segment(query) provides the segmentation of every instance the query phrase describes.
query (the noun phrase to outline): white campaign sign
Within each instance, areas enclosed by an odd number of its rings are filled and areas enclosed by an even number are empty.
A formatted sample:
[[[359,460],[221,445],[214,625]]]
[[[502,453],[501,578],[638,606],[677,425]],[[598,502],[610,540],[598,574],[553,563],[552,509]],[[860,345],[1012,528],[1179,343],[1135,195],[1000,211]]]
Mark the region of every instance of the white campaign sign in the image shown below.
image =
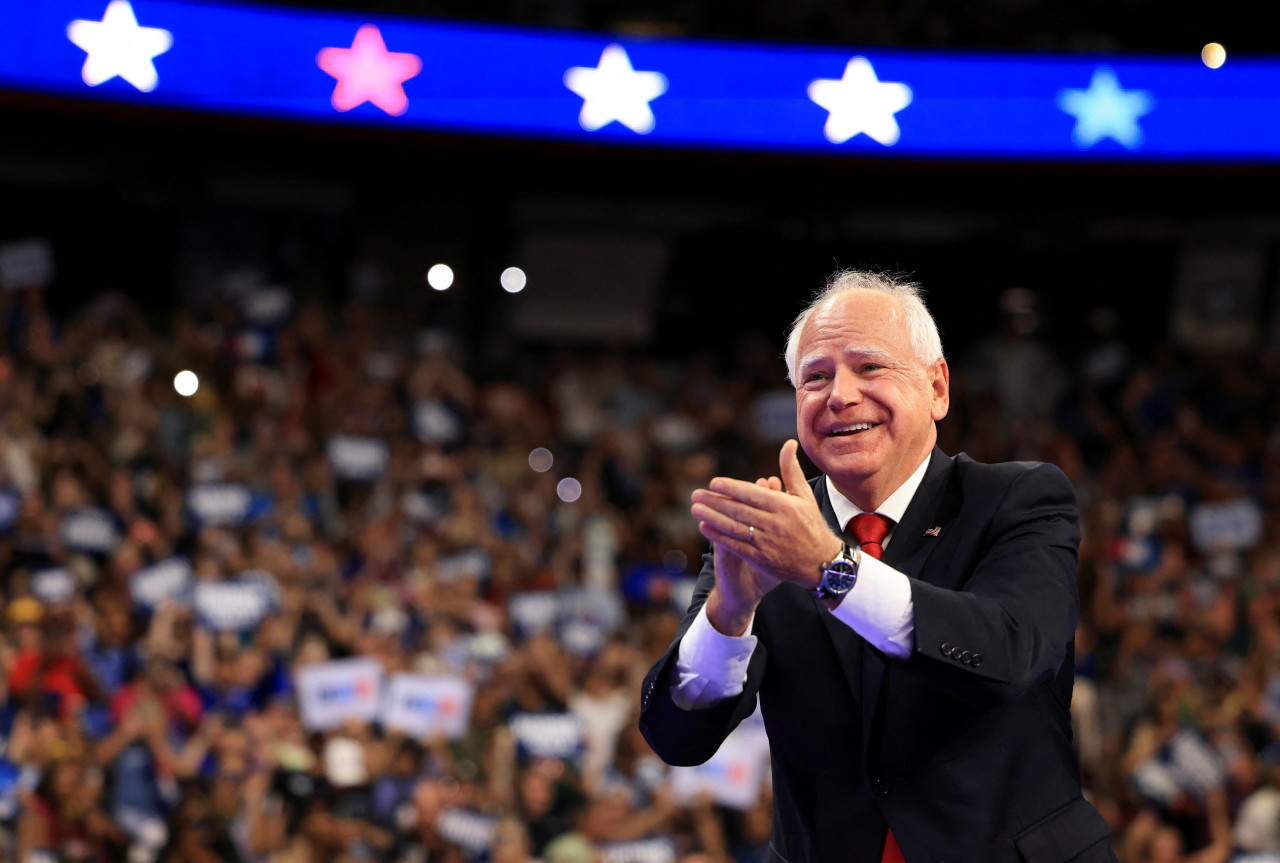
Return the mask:
[[[119,543],[120,536],[115,522],[107,512],[99,509],[82,508],[70,511],[66,514],[60,526],[60,537],[68,548],[77,551],[103,554],[114,550]]]
[[[330,439],[327,450],[328,458],[336,476],[343,480],[364,482],[376,480],[382,475],[390,459],[390,448],[385,441],[377,438],[337,435]]]
[[[320,730],[333,729],[348,720],[374,721],[379,717],[382,701],[383,669],[381,663],[372,658],[353,658],[303,666],[297,673],[298,696],[301,718],[308,728]]]
[[[496,827],[496,818],[475,812],[456,808],[442,809],[437,821],[436,826],[442,838],[474,854],[478,854],[489,848],[492,843]]]
[[[1263,518],[1259,505],[1248,497],[1235,500],[1198,504],[1191,509],[1189,521],[1193,542],[1197,549],[1203,552],[1223,550],[1246,550],[1254,547],[1262,540]]]
[[[510,726],[516,740],[530,756],[566,759],[578,756],[581,752],[584,740],[584,728],[581,720],[571,713],[538,714],[524,713],[517,714],[511,719]]]
[[[474,686],[464,678],[451,676],[431,676],[418,674],[398,673],[389,678],[383,710],[383,724],[387,729],[403,731],[416,736],[442,734],[451,739],[463,737],[468,731]]]
[[[512,594],[508,602],[508,609],[512,619],[523,633],[530,635],[543,632],[553,627],[559,615],[559,602],[557,594],[553,591],[525,591]]]
[[[674,863],[676,857],[675,846],[671,839],[663,837],[607,844],[603,846],[603,863]]]
[[[134,602],[140,605],[153,608],[165,600],[170,600],[185,606],[191,603],[194,587],[194,577],[191,565],[187,559],[180,557],[172,557],[138,570],[131,577],[129,587]]]
[[[247,514],[251,503],[251,494],[248,488],[242,485],[227,483],[208,483],[192,487],[187,493],[187,505],[193,515],[203,524],[237,524],[243,520]]]
[[[715,800],[726,807],[742,810],[748,809],[757,802],[761,787],[763,757],[758,743],[749,736],[735,732],[728,737],[714,756],[704,764],[692,767],[677,767],[671,769],[672,789],[679,800],[691,801],[704,790],[710,791]]]
[[[71,572],[64,568],[60,567],[40,570],[31,575],[31,587],[34,594],[42,601],[46,603],[59,603],[67,601],[74,597],[76,590],[76,581]]]
[[[229,581],[225,582],[200,582],[195,586],[194,609],[202,623],[218,631],[241,631],[252,629],[271,611],[272,600],[268,591],[261,583],[250,581]]]

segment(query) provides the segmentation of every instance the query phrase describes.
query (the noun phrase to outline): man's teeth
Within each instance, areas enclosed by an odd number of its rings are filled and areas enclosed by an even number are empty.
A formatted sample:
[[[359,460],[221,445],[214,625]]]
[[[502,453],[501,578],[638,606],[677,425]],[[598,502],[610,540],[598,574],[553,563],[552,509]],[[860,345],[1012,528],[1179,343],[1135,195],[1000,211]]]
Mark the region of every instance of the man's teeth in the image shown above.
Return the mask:
[[[874,424],[866,423],[862,423],[834,430],[831,434],[838,435],[844,435],[853,434],[862,431],[871,429]]]

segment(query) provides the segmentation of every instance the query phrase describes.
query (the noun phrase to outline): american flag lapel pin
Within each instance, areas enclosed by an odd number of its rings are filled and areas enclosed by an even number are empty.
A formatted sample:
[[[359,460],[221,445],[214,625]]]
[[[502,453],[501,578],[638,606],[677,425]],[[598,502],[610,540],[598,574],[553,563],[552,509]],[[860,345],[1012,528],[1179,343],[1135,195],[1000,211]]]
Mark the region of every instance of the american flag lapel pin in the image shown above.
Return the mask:
[[[941,530],[941,526],[939,525],[931,528],[925,531],[924,535],[928,536],[937,537],[939,536]]]

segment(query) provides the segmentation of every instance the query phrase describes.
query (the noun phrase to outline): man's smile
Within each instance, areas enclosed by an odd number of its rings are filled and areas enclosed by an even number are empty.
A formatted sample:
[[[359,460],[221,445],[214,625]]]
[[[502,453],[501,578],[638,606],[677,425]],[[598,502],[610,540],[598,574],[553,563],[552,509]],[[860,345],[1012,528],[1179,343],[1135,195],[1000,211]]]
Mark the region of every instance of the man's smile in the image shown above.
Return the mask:
[[[827,432],[827,436],[848,436],[855,435],[873,428],[879,425],[879,423],[865,423],[855,423],[834,428]]]

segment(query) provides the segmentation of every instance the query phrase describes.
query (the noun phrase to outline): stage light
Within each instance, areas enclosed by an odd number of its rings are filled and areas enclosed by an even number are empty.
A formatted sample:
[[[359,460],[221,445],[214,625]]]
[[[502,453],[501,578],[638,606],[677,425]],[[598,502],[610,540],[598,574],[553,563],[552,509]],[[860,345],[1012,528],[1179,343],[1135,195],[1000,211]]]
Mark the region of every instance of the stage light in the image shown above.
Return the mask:
[[[199,380],[196,374],[189,370],[182,370],[174,377],[174,389],[180,396],[189,397],[196,393],[199,387]]]
[[[444,291],[452,286],[454,279],[454,274],[452,269],[446,264],[436,264],[429,268],[426,278],[429,286],[437,291]]]
[[[502,272],[500,279],[501,285],[506,292],[514,294],[518,293],[526,287],[527,279],[525,272],[521,269],[517,267],[509,267]]]
[[[580,482],[573,478],[564,478],[557,484],[557,494],[560,499],[568,504],[576,501],[581,497],[582,489]]]
[[[554,462],[553,454],[547,448],[539,447],[531,451],[528,457],[528,463],[533,470],[540,473],[545,472],[551,468]]]
[[[1211,69],[1216,69],[1221,67],[1225,63],[1226,57],[1226,52],[1224,47],[1220,43],[1212,42],[1205,45],[1201,52],[1201,58],[1205,65]]]

